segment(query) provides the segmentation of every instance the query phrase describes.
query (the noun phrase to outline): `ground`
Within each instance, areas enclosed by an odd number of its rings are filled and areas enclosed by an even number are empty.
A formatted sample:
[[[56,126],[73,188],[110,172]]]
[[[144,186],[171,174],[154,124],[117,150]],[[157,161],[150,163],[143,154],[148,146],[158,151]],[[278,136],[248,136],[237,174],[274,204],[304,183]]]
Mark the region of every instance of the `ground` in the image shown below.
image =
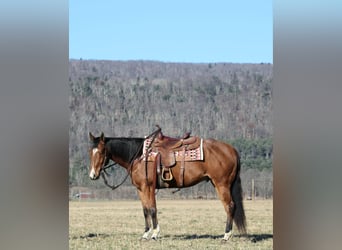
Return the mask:
[[[157,204],[158,208],[158,217],[161,233],[158,241],[140,241],[144,228],[144,219],[140,201],[70,201],[69,206],[69,249],[188,249],[273,249],[273,200],[244,201],[247,224],[247,235],[241,237],[233,225],[234,236],[228,243],[222,243],[221,239],[224,233],[226,218],[222,203],[218,200],[158,200]]]

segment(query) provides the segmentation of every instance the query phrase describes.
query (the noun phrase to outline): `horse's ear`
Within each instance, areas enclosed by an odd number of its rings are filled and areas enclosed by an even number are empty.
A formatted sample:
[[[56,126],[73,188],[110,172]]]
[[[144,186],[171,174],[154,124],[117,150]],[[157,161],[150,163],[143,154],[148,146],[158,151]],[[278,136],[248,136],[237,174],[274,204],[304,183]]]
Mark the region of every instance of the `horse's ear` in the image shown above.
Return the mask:
[[[102,132],[101,131],[100,140],[104,142],[105,141],[104,137],[104,133]]]
[[[89,133],[89,137],[92,142],[94,142],[95,138],[91,133],[90,131]]]

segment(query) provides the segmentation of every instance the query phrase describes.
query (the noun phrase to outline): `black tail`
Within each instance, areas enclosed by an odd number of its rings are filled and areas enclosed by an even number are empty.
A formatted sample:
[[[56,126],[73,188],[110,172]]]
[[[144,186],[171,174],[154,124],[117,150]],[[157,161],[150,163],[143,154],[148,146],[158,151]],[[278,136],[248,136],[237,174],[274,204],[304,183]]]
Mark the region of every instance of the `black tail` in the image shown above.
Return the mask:
[[[236,150],[237,156],[237,171],[235,179],[232,185],[232,198],[235,205],[235,207],[233,215],[233,219],[240,233],[246,234],[246,219],[243,204],[243,198],[242,194],[243,194],[241,185],[240,172],[240,157],[237,151]]]

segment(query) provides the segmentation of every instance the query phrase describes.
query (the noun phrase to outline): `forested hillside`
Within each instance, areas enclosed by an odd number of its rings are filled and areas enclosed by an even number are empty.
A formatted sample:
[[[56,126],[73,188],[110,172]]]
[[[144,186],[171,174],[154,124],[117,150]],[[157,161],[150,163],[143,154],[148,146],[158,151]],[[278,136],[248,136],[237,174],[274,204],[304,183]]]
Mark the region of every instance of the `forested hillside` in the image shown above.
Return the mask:
[[[261,170],[271,174],[272,141],[272,64],[242,64],[220,63],[203,64],[181,63],[167,63],[151,61],[112,61],[70,60],[69,67],[70,105],[70,185],[89,185],[89,181],[84,179],[88,170],[88,158],[87,151],[89,144],[88,132],[98,135],[102,131],[108,136],[142,137],[151,133],[155,128],[155,124],[159,124],[162,128],[164,133],[171,136],[179,136],[188,131],[205,138],[213,138],[228,142],[232,144],[239,149],[242,160],[243,172],[247,173],[251,169],[260,176]]]

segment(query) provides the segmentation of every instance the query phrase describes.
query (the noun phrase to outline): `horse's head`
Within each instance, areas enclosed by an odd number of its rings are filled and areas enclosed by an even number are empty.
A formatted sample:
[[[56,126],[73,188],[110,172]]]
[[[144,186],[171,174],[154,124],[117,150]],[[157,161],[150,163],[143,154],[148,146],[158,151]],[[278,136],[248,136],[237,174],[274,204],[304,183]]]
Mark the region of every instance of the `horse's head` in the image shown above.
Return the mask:
[[[103,168],[105,161],[106,156],[105,147],[105,140],[103,132],[99,138],[95,138],[91,133],[89,133],[90,141],[91,140],[93,145],[90,149],[89,151],[90,161],[90,173],[89,175],[90,179],[95,180],[99,178],[102,167]]]

